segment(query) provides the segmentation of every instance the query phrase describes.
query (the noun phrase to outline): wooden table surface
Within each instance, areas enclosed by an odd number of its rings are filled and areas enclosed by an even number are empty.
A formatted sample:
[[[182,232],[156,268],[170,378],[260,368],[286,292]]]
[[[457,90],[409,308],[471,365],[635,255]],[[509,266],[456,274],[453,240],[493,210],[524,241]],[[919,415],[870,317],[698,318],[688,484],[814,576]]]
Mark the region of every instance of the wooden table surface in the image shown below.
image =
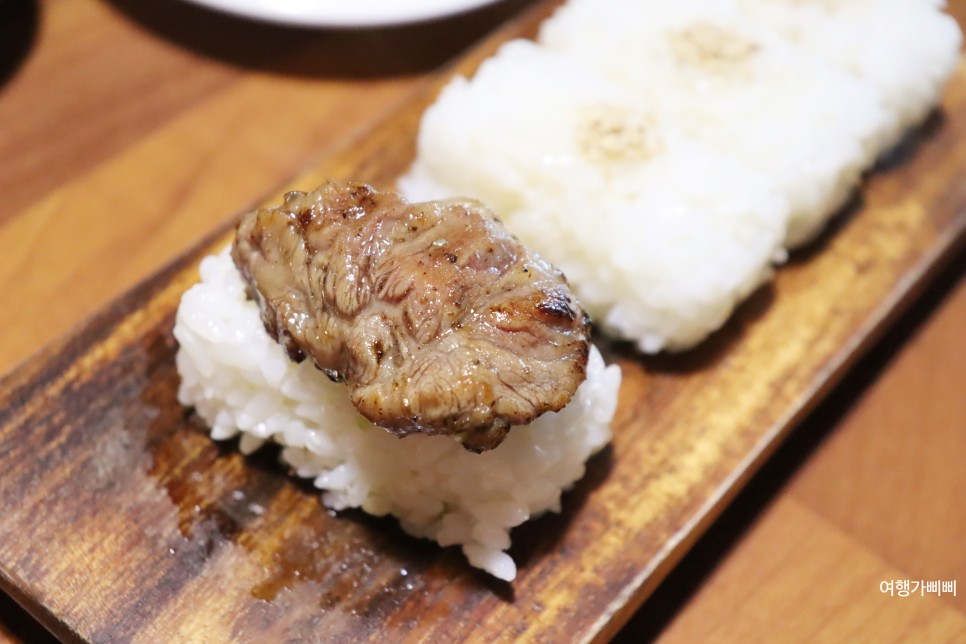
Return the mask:
[[[289,30],[232,19],[171,0],[0,0],[0,329],[0,373],[8,371],[172,259],[226,219],[301,172],[338,143],[397,106],[412,89],[488,31],[530,3],[514,0],[455,19],[408,28],[357,32]],[[966,641],[966,399],[963,375],[966,362],[966,261],[959,256],[819,408],[813,412],[621,632],[623,641]],[[0,640],[39,641],[44,633],[11,599],[0,597]],[[957,595],[892,596],[879,590],[881,581],[957,580]],[[950,10],[966,23],[966,1],[953,1]]]

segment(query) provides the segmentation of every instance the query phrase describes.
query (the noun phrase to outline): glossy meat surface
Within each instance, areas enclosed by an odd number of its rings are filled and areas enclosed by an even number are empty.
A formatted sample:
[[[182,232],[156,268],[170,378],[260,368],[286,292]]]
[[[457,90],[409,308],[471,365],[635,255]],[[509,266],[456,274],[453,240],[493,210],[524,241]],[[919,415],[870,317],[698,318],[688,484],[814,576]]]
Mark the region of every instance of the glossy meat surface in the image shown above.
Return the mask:
[[[346,382],[353,405],[372,422],[402,436],[414,432],[451,435],[473,452],[498,446],[511,426],[527,423],[546,411],[555,411],[567,404],[585,376],[590,326],[561,273],[511,236],[489,210],[474,200],[450,200],[410,205],[395,193],[380,193],[365,185],[332,181],[311,193],[289,192],[282,206],[249,213],[239,221],[232,257],[260,305],[266,329],[296,361],[308,357],[333,380]]]

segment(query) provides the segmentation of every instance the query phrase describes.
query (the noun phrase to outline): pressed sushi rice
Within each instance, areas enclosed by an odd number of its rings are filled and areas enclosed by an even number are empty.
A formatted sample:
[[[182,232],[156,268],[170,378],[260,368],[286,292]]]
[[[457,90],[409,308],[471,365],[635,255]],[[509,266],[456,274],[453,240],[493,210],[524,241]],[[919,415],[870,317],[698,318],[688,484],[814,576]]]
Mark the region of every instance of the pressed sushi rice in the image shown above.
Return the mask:
[[[424,116],[419,134],[417,163],[398,184],[411,200],[467,194],[491,205],[507,226],[529,246],[561,268],[595,322],[614,334],[633,339],[644,352],[691,347],[724,322],[736,303],[770,277],[774,260],[781,257],[787,205],[762,174],[687,136],[614,83],[566,57],[526,41],[512,41],[484,63],[472,80],[454,79]]]
[[[648,0],[571,0],[541,27],[540,43],[579,59],[615,81],[695,139],[765,174],[789,204],[785,245],[793,249],[811,240],[851,195],[878,147],[876,143],[887,127],[887,113],[871,85],[840,68],[793,45],[763,22],[749,19],[731,0],[690,0],[672,3]]]
[[[874,156],[886,152],[896,144],[908,128],[919,124],[939,102],[945,85],[959,63],[959,53],[963,37],[956,20],[942,11],[947,3],[938,0],[739,0],[742,10],[757,21],[777,31],[809,56],[845,70],[872,87],[886,111],[886,120],[874,143]]]
[[[470,563],[501,579],[512,580],[517,571],[509,554],[510,529],[545,511],[560,511],[561,493],[584,475],[584,462],[611,440],[609,425],[615,410],[621,372],[617,366],[606,367],[597,349],[592,349],[585,381],[565,409],[545,414],[529,425],[513,428],[504,443],[482,455],[468,452],[449,436],[412,435],[401,439],[371,424],[352,407],[344,385],[333,383],[309,361],[295,364],[264,330],[257,303],[247,298],[243,282],[227,252],[203,260],[200,282],[184,294],[173,331],[180,345],[176,360],[181,379],[179,401],[194,408],[211,429],[211,437],[221,440],[240,435],[240,449],[249,454],[268,440],[282,443],[281,459],[301,477],[311,478],[323,491],[323,503],[333,509],[359,508],[373,515],[395,515],[406,532],[447,545],[460,545]]]

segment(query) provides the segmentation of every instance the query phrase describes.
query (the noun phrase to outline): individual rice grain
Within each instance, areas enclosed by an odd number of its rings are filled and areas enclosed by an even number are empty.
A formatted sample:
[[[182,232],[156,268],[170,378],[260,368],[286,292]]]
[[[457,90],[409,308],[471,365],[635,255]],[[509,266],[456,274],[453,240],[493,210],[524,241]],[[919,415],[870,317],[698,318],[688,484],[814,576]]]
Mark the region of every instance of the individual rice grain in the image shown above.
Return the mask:
[[[242,451],[250,452],[269,440],[283,444],[282,460],[324,491],[323,502],[332,509],[358,508],[375,515],[394,514],[407,532],[448,545],[460,545],[471,564],[509,581],[517,574],[514,562],[504,551],[510,546],[509,529],[544,511],[559,511],[561,493],[584,475],[584,462],[608,443],[620,380],[619,367],[605,366],[599,352],[592,348],[586,379],[571,402],[561,412],[545,414],[529,425],[513,428],[501,446],[482,454],[469,453],[450,437],[415,434],[401,439],[371,424],[352,407],[344,386],[333,383],[307,361],[297,364],[289,361],[282,347],[264,332],[257,304],[246,297],[244,284],[227,253],[206,258],[201,266],[201,282],[185,293],[178,311],[174,333],[180,345],[176,360],[181,379],[179,401],[194,407],[211,428],[212,438],[224,439],[239,435]]]
[[[419,131],[417,162],[399,185],[411,200],[466,194],[490,204],[514,234],[564,271],[584,306],[598,324],[649,351],[690,348],[724,323],[736,304],[770,276],[772,262],[780,257],[787,215],[787,205],[761,174],[697,142],[665,122],[618,85],[569,58],[526,41],[509,42],[470,79],[455,79],[425,114]]]

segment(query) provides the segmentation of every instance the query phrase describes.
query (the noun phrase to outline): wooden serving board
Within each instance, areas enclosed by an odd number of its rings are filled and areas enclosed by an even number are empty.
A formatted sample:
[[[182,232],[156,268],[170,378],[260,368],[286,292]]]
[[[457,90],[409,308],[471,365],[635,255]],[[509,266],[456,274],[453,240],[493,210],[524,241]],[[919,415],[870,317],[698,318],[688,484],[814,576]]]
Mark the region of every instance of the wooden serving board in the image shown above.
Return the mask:
[[[609,361],[620,364],[624,378],[611,446],[589,463],[587,475],[564,499],[562,514],[545,516],[514,530],[512,554],[521,571],[513,584],[500,583],[466,564],[460,552],[406,536],[392,520],[324,510],[317,492],[277,467],[271,448],[246,459],[233,443],[215,444],[192,412],[177,404],[172,323],[179,297],[196,279],[199,258],[228,241],[222,231],[102,312],[67,339],[47,348],[0,383],[0,585],[61,638],[97,641],[470,640],[602,641],[615,633],[797,422],[821,398],[945,261],[962,251],[966,219],[966,64],[949,87],[944,107],[910,142],[905,154],[869,178],[857,202],[810,251],[793,258],[772,283],[745,303],[725,328],[698,349],[682,355],[643,357],[624,344],[600,343]],[[409,165],[419,116],[439,85],[421,90],[402,110],[285,188],[310,189],[327,177],[355,178],[386,187]],[[466,71],[509,36],[530,34],[555,3],[549,2],[507,27],[459,64]]]

